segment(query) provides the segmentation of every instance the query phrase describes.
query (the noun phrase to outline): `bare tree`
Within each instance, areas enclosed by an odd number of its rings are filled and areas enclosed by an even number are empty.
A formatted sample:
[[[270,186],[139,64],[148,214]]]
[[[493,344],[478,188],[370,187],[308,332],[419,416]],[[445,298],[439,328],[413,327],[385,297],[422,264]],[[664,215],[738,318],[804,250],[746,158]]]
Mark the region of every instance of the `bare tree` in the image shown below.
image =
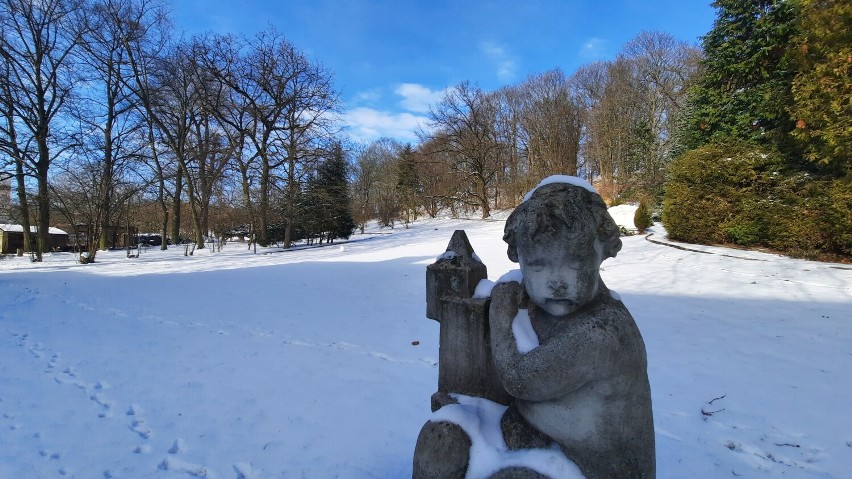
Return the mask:
[[[465,188],[463,175],[454,168],[455,160],[446,138],[440,135],[436,135],[422,143],[416,151],[416,163],[422,189],[421,196],[422,205],[427,214],[434,219],[442,209],[449,208],[452,216],[457,217]]]
[[[240,127],[249,129],[246,146],[250,151],[251,162],[257,163],[257,199],[254,203],[258,221],[257,239],[260,244],[268,244],[271,201],[275,186],[281,186],[282,192],[285,248],[290,246],[298,199],[305,177],[318,157],[320,145],[331,136],[333,125],[332,115],[339,101],[332,85],[331,73],[312,61],[275,30],[258,33],[252,40],[239,43],[234,51],[246,50],[237,60],[224,62],[216,77],[236,93],[249,116],[248,123],[239,122]]]
[[[483,218],[490,217],[492,192],[501,166],[501,146],[498,139],[496,119],[499,106],[495,95],[487,93],[466,81],[447,92],[442,101],[430,111],[431,120],[436,132],[429,138],[436,138],[438,134],[444,138],[446,147],[453,158],[455,170],[464,175],[468,188],[463,195],[480,208]]]
[[[139,99],[128,82],[132,77],[122,26],[115,21],[133,13],[135,0],[101,0],[91,5],[84,18],[87,24],[77,56],[86,73],[80,73],[85,81],[77,90],[78,99],[73,115],[79,123],[81,143],[69,165],[64,166],[66,187],[54,191],[70,191],[67,184],[76,179],[78,183],[84,178],[93,181],[87,193],[95,203],[84,217],[88,231],[87,256],[80,256],[83,261],[94,262],[97,250],[115,246],[112,241],[117,227],[116,215],[128,197],[118,194],[118,190],[129,191],[137,187],[128,188],[129,175],[132,163],[142,158],[145,149],[144,124],[139,113]]]
[[[18,134],[14,92],[17,88],[12,82],[12,71],[9,63],[4,62],[0,67],[0,106],[2,104],[3,122],[0,126],[0,149],[8,159],[3,165],[3,176],[5,181],[7,176],[14,177],[20,212],[20,221],[23,227],[23,246],[26,251],[32,251],[31,232],[31,222],[28,201],[26,191],[26,178],[28,174],[28,166],[35,163],[36,152],[31,141],[32,137],[21,139]]]
[[[167,48],[170,31],[169,21],[163,4],[156,0],[137,0],[133,7],[119,12],[111,18],[113,24],[118,27],[123,41],[132,76],[127,82],[139,100],[139,110],[144,119],[146,140],[148,145],[147,151],[156,181],[156,200],[160,210],[160,233],[162,240],[161,249],[167,249],[169,211],[167,183],[169,164],[160,154],[156,132],[159,123],[155,112],[155,101],[157,97],[155,72],[160,57]]]
[[[75,14],[82,12],[83,0],[42,0],[37,2],[26,0],[1,0],[0,5],[0,28],[3,32],[0,45],[0,55],[7,64],[14,121],[19,125],[15,135],[30,137],[25,140],[17,139],[18,144],[32,142],[37,155],[22,155],[18,158],[28,163],[23,169],[30,169],[35,177],[38,193],[36,197],[38,236],[35,258],[40,262],[43,252],[49,248],[50,202],[48,175],[52,162],[63,154],[72,135],[58,133],[60,116],[67,109],[74,83],[73,52],[80,45],[85,25]],[[26,202],[24,195],[19,197]]]
[[[536,179],[555,174],[577,175],[580,135],[580,114],[577,102],[573,97],[566,76],[559,70],[553,70],[542,74],[531,76],[521,86],[524,102],[522,124],[527,133],[527,156],[530,174]]]
[[[400,206],[397,194],[398,173],[397,165],[403,146],[395,140],[390,138],[380,138],[358,152],[353,170],[352,191],[352,200],[353,218],[363,234],[365,223],[376,218],[382,226],[393,226],[400,213]]]
[[[642,189],[650,193],[660,191],[665,178],[665,171],[672,154],[674,130],[681,112],[685,105],[687,91],[697,76],[701,54],[699,49],[675,38],[670,34],[659,32],[643,32],[624,46],[623,55],[632,62],[634,74],[644,86],[644,120],[649,130],[648,134],[654,139],[643,162],[640,178]]]

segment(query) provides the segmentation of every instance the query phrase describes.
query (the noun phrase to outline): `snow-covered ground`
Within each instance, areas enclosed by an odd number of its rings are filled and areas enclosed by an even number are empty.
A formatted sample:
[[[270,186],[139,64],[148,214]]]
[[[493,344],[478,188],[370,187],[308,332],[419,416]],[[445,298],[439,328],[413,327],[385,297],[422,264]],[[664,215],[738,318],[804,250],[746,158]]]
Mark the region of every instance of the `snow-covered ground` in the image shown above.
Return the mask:
[[[430,415],[429,400],[437,385],[438,323],[425,318],[425,267],[444,251],[453,229],[465,228],[477,253],[488,266],[491,280],[516,267],[506,259],[501,221],[444,220],[418,221],[412,229],[353,237],[349,244],[255,255],[238,244],[228,244],[221,253],[147,250],[137,259],[126,259],[123,252],[99,253],[96,265],[78,265],[70,254],[49,255],[41,265],[12,257],[0,261],[0,478],[326,478],[408,478],[417,432]],[[679,250],[635,236],[625,238],[622,253],[603,264],[603,280],[620,295],[638,322],[647,346],[656,425],[658,478],[848,478],[852,469],[852,271],[849,266],[796,260],[774,255],[706,247]],[[652,239],[665,239],[659,225]]]

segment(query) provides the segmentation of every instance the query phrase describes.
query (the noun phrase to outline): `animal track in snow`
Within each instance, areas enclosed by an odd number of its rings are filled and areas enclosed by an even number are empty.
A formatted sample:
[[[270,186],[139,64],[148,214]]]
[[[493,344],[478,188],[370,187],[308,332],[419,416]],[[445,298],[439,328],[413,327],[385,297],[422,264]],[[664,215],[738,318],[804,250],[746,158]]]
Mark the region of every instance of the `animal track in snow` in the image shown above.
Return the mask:
[[[149,439],[153,432],[146,424],[144,419],[135,419],[131,421],[130,429],[144,439]]]
[[[150,453],[152,449],[151,446],[147,444],[143,444],[143,445],[136,446],[133,450],[134,455],[135,454],[146,454]]]
[[[101,418],[111,418],[115,409],[115,403],[105,395],[105,391],[111,388],[108,382],[102,380],[91,383],[84,381],[82,373],[72,366],[64,365],[60,366],[62,354],[51,350],[40,343],[32,344],[28,333],[11,333],[18,340],[18,346],[26,348],[35,359],[48,359],[45,372],[51,373],[55,383],[63,385],[71,385],[85,392],[87,398],[97,405],[99,409],[97,416]],[[136,404],[132,404],[126,411],[126,416],[130,416],[129,429],[143,439],[147,440],[153,435],[153,431],[142,416],[142,408]],[[46,449],[40,449],[39,454],[43,457],[54,459],[60,459],[60,454]],[[152,448],[148,445],[144,444],[134,448],[132,452],[138,454],[148,454]],[[23,427],[18,423],[8,426],[14,430]],[[176,447],[180,449],[182,443],[176,443]],[[106,472],[103,477],[107,477]],[[35,437],[39,437],[37,433]]]
[[[775,464],[809,470],[815,469],[813,464],[827,456],[820,448],[805,447],[800,444],[792,442],[778,443],[780,442],[765,443],[765,437],[760,440],[765,444],[757,445],[746,444],[733,440],[724,440],[723,445],[729,450],[744,455],[743,459],[748,463],[755,465],[758,470],[765,470],[770,468]]]
[[[166,457],[158,466],[158,468],[164,471],[174,471],[187,473],[191,476],[201,478],[207,478],[212,479],[217,477],[214,472],[205,466],[191,463],[179,460],[173,457]]]
[[[251,465],[244,463],[237,463],[232,466],[237,474],[236,479],[251,479],[255,478]]]
[[[185,444],[183,439],[179,438],[174,441],[173,445],[168,451],[169,454],[177,454],[181,452],[185,449]]]

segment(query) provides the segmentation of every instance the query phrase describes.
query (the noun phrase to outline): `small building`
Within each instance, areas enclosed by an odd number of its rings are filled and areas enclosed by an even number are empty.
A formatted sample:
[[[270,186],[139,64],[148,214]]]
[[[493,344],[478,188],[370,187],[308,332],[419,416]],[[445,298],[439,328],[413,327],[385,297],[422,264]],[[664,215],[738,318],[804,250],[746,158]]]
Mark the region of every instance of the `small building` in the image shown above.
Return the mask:
[[[6,254],[15,253],[19,248],[23,249],[24,245],[23,232],[23,226],[15,224],[0,224],[0,254]],[[49,230],[50,250],[65,250],[68,246],[68,233],[58,228],[51,227]],[[31,241],[35,241],[37,229],[34,225],[30,227],[31,235]]]

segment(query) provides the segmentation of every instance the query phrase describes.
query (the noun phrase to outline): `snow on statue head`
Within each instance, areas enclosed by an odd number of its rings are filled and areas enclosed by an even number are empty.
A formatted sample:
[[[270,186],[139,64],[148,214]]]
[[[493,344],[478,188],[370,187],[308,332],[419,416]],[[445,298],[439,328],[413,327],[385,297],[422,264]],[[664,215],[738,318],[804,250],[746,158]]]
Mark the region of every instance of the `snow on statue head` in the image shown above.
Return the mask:
[[[599,286],[599,266],[604,259],[616,256],[621,247],[619,228],[609,214],[602,198],[589,186],[565,180],[548,182],[536,188],[521,205],[517,207],[507,220],[503,238],[508,244],[509,259],[520,264],[527,292],[534,303],[553,315],[562,316],[573,313],[587,304],[595,297]]]

